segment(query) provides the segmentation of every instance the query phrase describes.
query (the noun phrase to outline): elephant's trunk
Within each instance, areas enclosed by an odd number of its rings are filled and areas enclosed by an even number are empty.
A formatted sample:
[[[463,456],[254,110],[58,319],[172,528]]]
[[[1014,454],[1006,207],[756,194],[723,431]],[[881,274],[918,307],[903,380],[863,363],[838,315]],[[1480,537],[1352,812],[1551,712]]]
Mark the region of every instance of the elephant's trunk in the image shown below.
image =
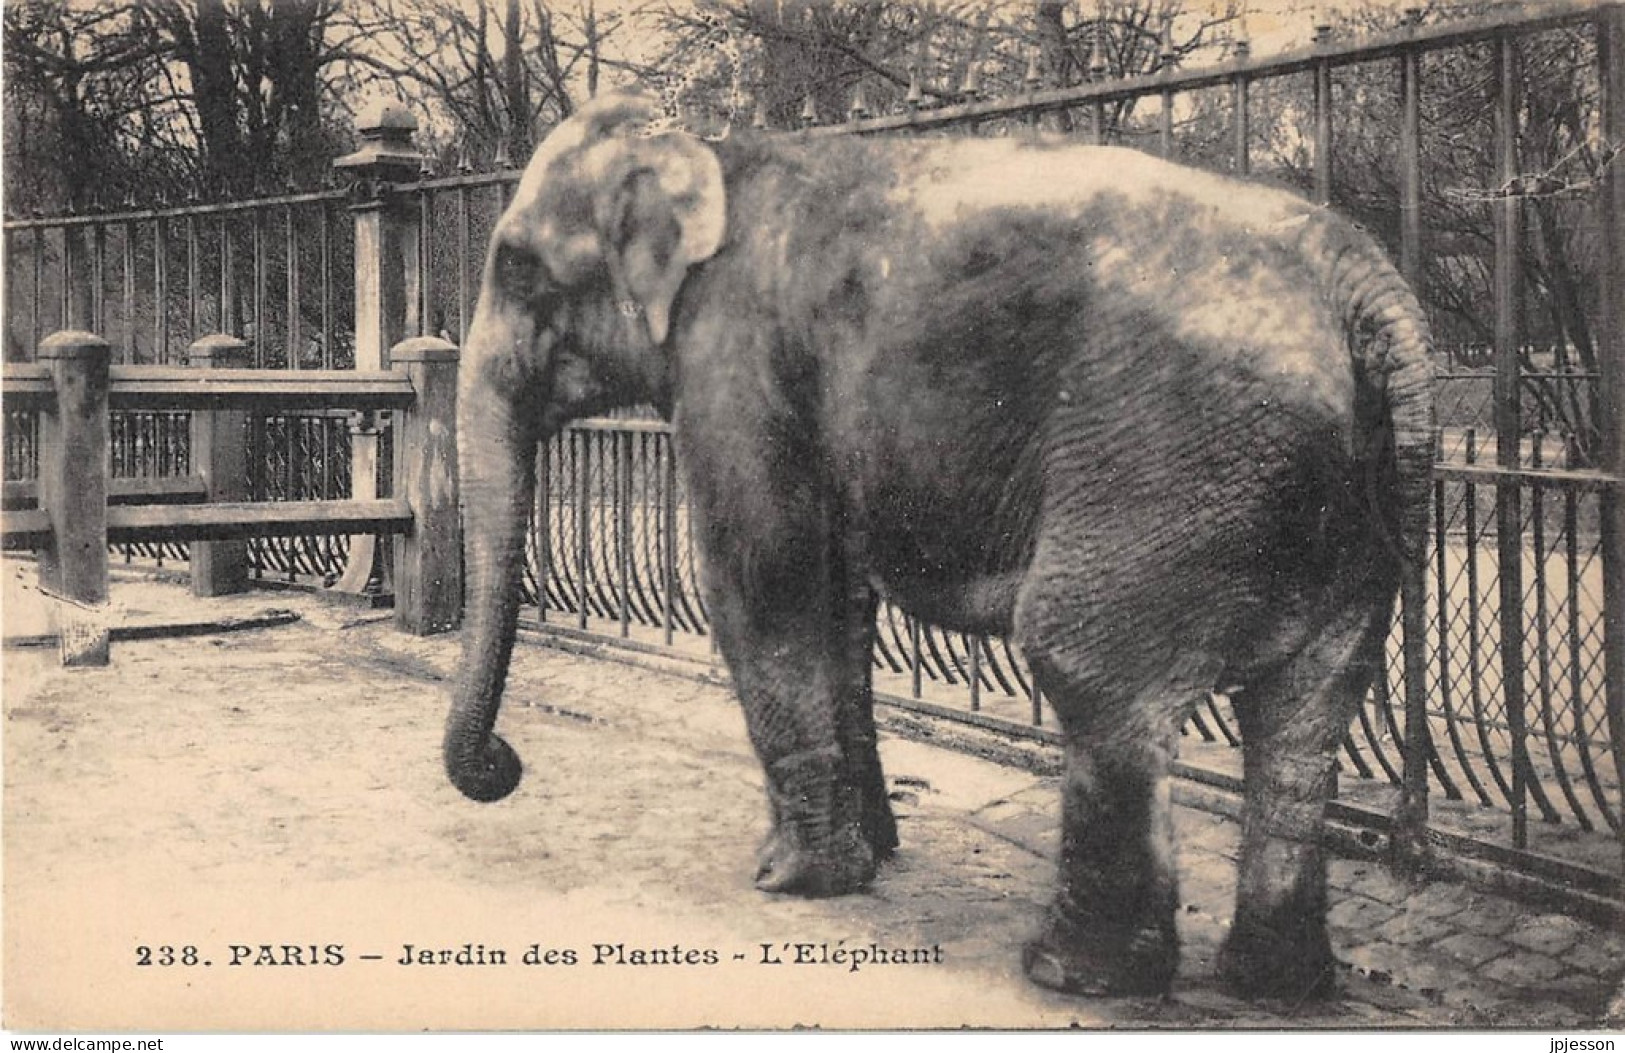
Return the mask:
[[[539,436],[517,408],[519,392],[495,390],[477,379],[463,384],[458,406],[459,460],[464,508],[464,552],[468,586],[461,666],[443,745],[445,767],[453,784],[465,795],[477,801],[497,801],[512,792],[521,777],[518,755],[493,731],[513,646],[517,621],[526,532],[534,496],[534,462]]]

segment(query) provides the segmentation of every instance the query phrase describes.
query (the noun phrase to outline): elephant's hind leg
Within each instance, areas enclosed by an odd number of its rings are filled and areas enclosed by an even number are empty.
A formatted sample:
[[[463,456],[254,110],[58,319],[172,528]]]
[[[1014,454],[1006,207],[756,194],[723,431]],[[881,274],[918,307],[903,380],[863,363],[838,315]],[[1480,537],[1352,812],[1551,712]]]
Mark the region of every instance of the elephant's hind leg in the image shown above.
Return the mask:
[[[1291,660],[1245,686],[1233,699],[1244,739],[1245,797],[1242,846],[1235,917],[1218,959],[1221,979],[1231,990],[1249,997],[1279,997],[1296,1001],[1330,996],[1337,990],[1337,968],[1326,928],[1327,894],[1322,838],[1325,808],[1333,787],[1335,754],[1350,718],[1381,666],[1382,649],[1389,627],[1389,602],[1352,603]]]
[[[1082,684],[1039,657],[1032,661],[1041,685],[1061,715],[1066,738],[1058,889],[1037,936],[1024,947],[1023,968],[1040,985],[1085,995],[1145,995],[1166,992],[1177,969],[1179,953],[1175,921],[1178,899],[1169,779],[1176,730],[1199,692],[1182,679],[1135,697],[1106,699],[1085,693]]]
[[[1064,492],[1073,503],[1056,506],[1048,520],[1014,613],[1018,640],[1064,732],[1065,755],[1059,887],[1042,929],[1023,954],[1026,973],[1037,984],[1085,994],[1141,995],[1166,992],[1178,967],[1176,860],[1171,809],[1170,768],[1180,727],[1224,668],[1222,641],[1239,603],[1236,589],[1206,566],[1215,557],[1178,536],[1193,515],[1189,493],[1157,481],[1166,477],[1162,470]],[[1090,498],[1110,491],[1132,515]]]

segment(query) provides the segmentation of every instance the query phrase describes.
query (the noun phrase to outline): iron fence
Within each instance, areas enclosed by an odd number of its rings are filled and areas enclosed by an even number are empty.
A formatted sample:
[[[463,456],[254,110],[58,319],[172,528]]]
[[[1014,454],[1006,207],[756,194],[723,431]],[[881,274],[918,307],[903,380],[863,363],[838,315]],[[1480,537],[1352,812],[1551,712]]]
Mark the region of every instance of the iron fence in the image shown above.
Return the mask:
[[[114,345],[116,364],[181,364],[189,342],[208,333],[230,333],[251,343],[254,366],[270,368],[346,368],[354,364],[352,233],[345,191],[327,191],[245,201],[130,210],[105,214],[7,220],[3,226],[6,265],[6,360],[29,361],[41,338],[53,331],[75,329],[104,333]]]
[[[1534,477],[1518,531],[1521,598],[1517,660],[1505,656],[1494,462],[1485,465],[1475,434],[1469,431],[1462,460],[1437,466],[1426,623],[1427,723],[1424,759],[1441,798],[1586,831],[1619,830],[1622,784],[1613,753],[1619,729],[1607,710],[1604,642],[1612,627],[1603,600],[1601,526],[1606,479],[1560,472]],[[698,583],[700,573],[669,427],[659,420],[580,421],[546,446],[538,460],[539,496],[528,549],[526,597],[540,621],[700,654],[707,652],[709,625]],[[967,715],[983,726],[1052,730],[1056,725],[1017,648],[1009,639],[951,633],[883,604],[873,662],[879,693],[941,713]],[[1397,617],[1388,646],[1387,675],[1374,686],[1342,743],[1342,768],[1353,778],[1397,786],[1403,778],[1406,751],[1403,635]],[[1205,698],[1183,732],[1194,743],[1238,747],[1241,733],[1225,697]],[[1550,443],[1538,435],[1528,443],[1533,471],[1545,471]],[[1604,869],[1610,865],[1594,845],[1581,858]],[[1508,676],[1521,677],[1521,694],[1505,690]],[[1521,847],[1541,844],[1525,830]],[[1220,756],[1221,773],[1238,770]]]
[[[1562,830],[1600,834],[1564,851],[1604,887],[1619,887],[1625,728],[1620,699],[1625,620],[1620,591],[1620,374],[1625,371],[1625,269],[1600,275],[1603,323],[1596,327],[1600,368],[1585,368],[1560,351],[1532,352],[1523,337],[1522,198],[1511,191],[1484,203],[1482,222],[1497,233],[1494,346],[1442,355],[1437,378],[1441,425],[1426,606],[1407,634],[1397,616],[1389,643],[1387,675],[1377,681],[1343,742],[1342,769],[1357,782],[1411,787],[1426,823],[1428,794],[1502,818],[1498,833],[1467,817],[1475,836],[1512,846],[1515,861],[1537,860]],[[1047,112],[1080,109],[1083,133],[1101,142],[1115,124],[1103,116],[1105,104],[1147,98],[1158,104],[1153,135],[1140,131],[1140,142],[1169,155],[1248,173],[1259,136],[1248,120],[1250,101],[1282,77],[1312,78],[1313,194],[1335,202],[1333,70],[1380,63],[1394,66],[1398,119],[1394,249],[1408,278],[1427,291],[1420,119],[1423,57],[1451,47],[1481,58],[1498,98],[1498,186],[1518,186],[1516,53],[1521,38],[1558,29],[1593,35],[1604,98],[1604,143],[1625,141],[1617,63],[1624,16],[1619,9],[1568,3],[1468,24],[1407,28],[1366,43],[1335,43],[1323,35],[1313,51],[1266,61],[1241,54],[1222,67],[1044,92],[809,129],[806,135],[900,133],[1021,134]],[[533,541],[530,573],[543,619],[565,614],[582,627],[633,637],[658,625],[666,640],[706,631],[680,492],[659,425],[594,420],[561,437],[543,458],[545,486]],[[982,723],[1030,730],[1053,725],[1016,648],[1008,640],[951,634],[884,607],[874,659],[878,692]],[[1212,155],[1210,140],[1184,147],[1174,135],[1172,117],[1180,94],[1217,89],[1229,96],[1231,136],[1229,158]],[[1240,734],[1223,696],[1205,700],[1185,730],[1190,742],[1237,746]],[[1407,707],[1407,649],[1427,680]],[[1618,244],[1604,247],[1603,267],[1622,267]],[[1597,220],[1604,231],[1618,228],[1605,202]],[[1193,750],[1225,769],[1236,770],[1221,754]]]
[[[119,364],[186,365],[186,348],[200,336],[222,332],[245,340],[253,368],[296,370],[354,368],[354,239],[347,192],[325,191],[245,201],[130,210],[105,214],[9,220],[4,224],[6,360],[28,361],[45,333],[78,328],[108,334]],[[337,499],[352,494],[347,413],[265,415],[249,420],[250,492],[255,500]],[[109,458],[114,477],[152,478],[187,474],[189,414],[119,410],[111,418]],[[257,578],[336,580],[344,571],[349,539],[343,537],[254,538],[249,549]],[[35,423],[31,411],[6,411],[4,472],[6,481],[33,479],[38,471]],[[150,542],[118,546],[123,560],[186,561],[185,542]],[[388,493],[388,457],[380,458],[380,493]]]

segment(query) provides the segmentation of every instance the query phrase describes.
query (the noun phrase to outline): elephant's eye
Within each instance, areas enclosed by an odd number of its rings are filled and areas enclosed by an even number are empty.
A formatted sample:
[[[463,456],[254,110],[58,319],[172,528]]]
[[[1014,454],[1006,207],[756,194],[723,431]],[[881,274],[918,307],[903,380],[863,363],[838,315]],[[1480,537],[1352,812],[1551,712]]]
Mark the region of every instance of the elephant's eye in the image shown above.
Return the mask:
[[[517,301],[527,301],[537,293],[540,276],[540,264],[534,254],[505,245],[498,248],[495,263],[494,274],[498,287],[508,296]]]

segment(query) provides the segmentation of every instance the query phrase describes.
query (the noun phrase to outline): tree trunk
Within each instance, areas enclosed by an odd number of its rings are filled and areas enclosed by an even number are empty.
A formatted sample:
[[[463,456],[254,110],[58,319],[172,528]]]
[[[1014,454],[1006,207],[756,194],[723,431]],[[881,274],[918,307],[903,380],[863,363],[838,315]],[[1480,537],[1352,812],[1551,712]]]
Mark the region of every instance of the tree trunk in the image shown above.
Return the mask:
[[[1067,87],[1072,81],[1075,65],[1067,43],[1064,19],[1066,0],[1038,0],[1036,10],[1037,35],[1039,44],[1041,72],[1045,88]],[[1066,134],[1074,132],[1074,122],[1070,111],[1062,109],[1044,118],[1051,130]]]
[[[524,59],[524,41],[519,0],[506,0],[504,24],[503,93],[508,122],[507,132],[511,157],[520,164],[528,157],[530,150],[530,119],[531,111]],[[544,25],[542,35],[544,39],[548,36]]]
[[[224,0],[198,0],[191,47],[185,48],[183,56],[188,66],[203,139],[203,168],[206,192],[221,197],[239,196],[248,188],[251,165],[238,121],[237,94],[233,59],[235,53]]]

